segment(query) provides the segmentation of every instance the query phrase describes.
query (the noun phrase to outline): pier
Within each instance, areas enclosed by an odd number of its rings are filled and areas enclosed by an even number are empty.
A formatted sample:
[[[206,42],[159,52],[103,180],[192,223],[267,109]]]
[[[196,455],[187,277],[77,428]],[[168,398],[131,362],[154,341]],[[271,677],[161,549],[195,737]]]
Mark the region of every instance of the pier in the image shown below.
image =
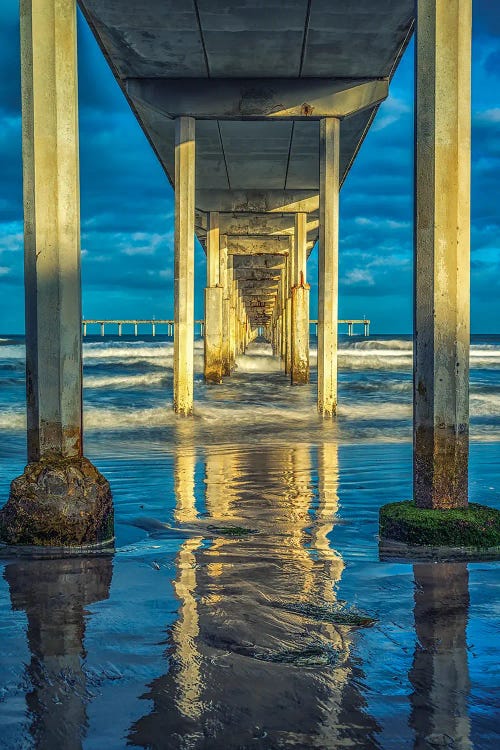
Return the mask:
[[[155,337],[159,326],[164,329],[163,333],[170,337],[174,335],[175,320],[159,319],[82,319],[83,333],[84,338],[88,335],[88,326],[99,326],[100,336],[105,336],[106,330],[110,326],[116,326],[117,335],[121,337],[123,334],[123,327],[128,326],[132,328],[134,337],[139,335],[139,326],[146,327],[151,331],[151,335]],[[347,324],[347,335],[350,337],[354,335],[354,325],[363,325],[363,335],[368,338],[370,327],[370,319],[343,319],[338,321],[339,325]],[[205,320],[194,320],[195,332],[197,325],[199,335],[204,336],[205,328]],[[264,337],[266,332],[264,326],[257,326],[254,332],[256,336]],[[309,320],[309,330],[313,325],[316,336],[318,332],[318,320]]]
[[[271,11],[260,2],[230,3],[220,0],[192,3],[80,0],[78,4],[165,173],[165,192],[175,185],[174,251],[171,260],[174,276],[174,320],[166,322],[174,336],[174,411],[185,418],[195,410],[193,355],[195,233],[206,252],[204,332],[206,381],[215,385],[228,376],[258,330],[267,338],[294,387],[310,383],[308,256],[318,246],[317,410],[327,420],[337,414],[339,234],[339,193],[390,86],[396,68],[415,30],[416,34],[414,315],[414,497],[419,508],[454,508],[467,506],[469,321],[471,0],[361,0],[357,3],[291,0]],[[21,0],[21,56],[24,184],[28,467],[14,486],[2,516],[3,539],[11,542],[90,546],[112,541],[112,510],[108,483],[82,454],[82,361],[76,0]],[[27,490],[40,496],[36,521],[25,527]],[[59,501],[45,497],[48,473],[59,486]],[[79,501],[80,518],[65,516],[67,496]],[[349,336],[359,322],[352,320],[347,322]],[[96,321],[104,334],[108,321]],[[154,333],[161,321],[148,321]],[[142,321],[131,321],[136,334]],[[126,321],[115,321],[120,334]]]

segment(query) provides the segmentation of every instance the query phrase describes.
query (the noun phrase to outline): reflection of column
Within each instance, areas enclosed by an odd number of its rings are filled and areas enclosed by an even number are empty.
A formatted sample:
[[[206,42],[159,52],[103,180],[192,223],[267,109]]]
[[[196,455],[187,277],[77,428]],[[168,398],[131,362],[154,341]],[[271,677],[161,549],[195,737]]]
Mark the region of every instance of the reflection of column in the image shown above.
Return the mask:
[[[195,554],[204,539],[200,536],[184,540],[176,559],[177,575],[174,582],[174,590],[180,602],[179,616],[172,630],[172,641],[178,662],[178,671],[176,677],[177,694],[176,699],[180,713],[187,718],[196,719],[200,712],[200,685],[199,664],[195,640],[199,633],[197,602],[194,595],[196,580]],[[183,435],[179,437],[177,450],[174,457],[174,489],[176,500],[174,515],[176,521],[187,523],[194,521],[197,517],[195,490],[196,455],[192,438],[193,429],[182,429]],[[191,422],[183,423],[192,427]]]
[[[7,565],[4,576],[9,585],[13,610],[25,610],[28,622],[27,636],[31,659],[26,672],[33,688],[25,699],[32,721],[30,729],[37,750],[53,750],[59,748],[66,750],[81,750],[87,726],[86,698],[86,678],[83,670],[85,621],[89,604],[108,598],[112,572],[112,557],[75,558],[55,560],[21,560]]]
[[[285,505],[284,511],[288,517],[288,521],[285,526],[289,541],[287,553],[293,555],[297,573],[302,582],[300,588],[301,600],[309,597],[314,587],[314,563],[305,546],[305,533],[311,521],[309,511],[312,498],[311,483],[311,464],[310,449],[308,445],[299,443],[284,456],[281,462],[286,469],[285,479],[288,486],[283,498]]]
[[[411,696],[412,711],[409,725],[415,730],[414,750],[427,750],[429,745],[425,738],[431,735],[447,735],[453,739],[453,747],[457,750],[471,750],[470,725],[467,706],[470,688],[467,658],[466,630],[469,604],[468,571],[465,563],[428,563],[413,565],[415,582],[414,608],[416,643],[413,663],[409,676],[414,691]]]
[[[235,494],[232,488],[232,483],[237,471],[234,459],[234,454],[221,449],[220,446],[207,446],[205,448],[205,478],[206,492],[205,497],[207,514],[211,519],[225,521],[234,517],[234,508]]]
[[[235,450],[225,447],[232,460],[225,465],[216,449],[207,449],[207,484],[206,507],[209,521],[227,518],[231,513],[245,526],[259,531],[244,537],[219,536],[196,547],[197,539],[186,541],[177,559],[176,591],[181,601],[178,620],[170,631],[171,659],[167,672],[153,681],[146,697],[155,706],[131,728],[129,743],[146,748],[170,747],[165,738],[172,737],[172,747],[230,747],[273,746],[298,743],[305,747],[355,746],[363,749],[377,746],[373,737],[378,728],[366,711],[366,704],[359,686],[364,678],[358,666],[350,660],[348,635],[341,641],[342,630],[308,615],[307,604],[324,604],[324,594],[330,582],[330,601],[335,595],[331,586],[339,577],[342,565],[335,552],[328,551],[328,511],[332,527],[336,502],[336,466],[328,446],[328,466],[333,468],[332,477],[322,482],[327,489],[317,508],[311,478],[311,447],[302,444],[293,448],[270,445]],[[304,669],[262,658],[297,651],[320,642],[339,650],[339,664],[332,668]],[[300,605],[291,612],[288,604]],[[260,479],[255,493],[255,475]],[[259,741],[265,732],[267,739]]]
[[[339,474],[338,445],[326,443],[318,446],[318,506],[312,529],[312,547],[317,553],[320,560],[324,562],[327,573],[324,581],[325,585],[322,591],[317,593],[326,601],[335,601],[334,586],[339,582],[345,566],[342,558],[330,545],[328,537],[334,526],[339,505],[338,490]]]

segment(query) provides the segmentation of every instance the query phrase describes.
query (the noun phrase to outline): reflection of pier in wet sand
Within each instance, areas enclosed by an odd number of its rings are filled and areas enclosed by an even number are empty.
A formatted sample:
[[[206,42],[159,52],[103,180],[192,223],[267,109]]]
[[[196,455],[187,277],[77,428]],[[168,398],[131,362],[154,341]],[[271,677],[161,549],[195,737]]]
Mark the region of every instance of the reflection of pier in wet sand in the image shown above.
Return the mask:
[[[224,452],[219,446],[203,450],[206,469],[205,517],[200,518],[194,503],[194,456],[180,447],[175,458],[176,519],[190,528],[178,554],[175,591],[180,603],[178,619],[169,633],[168,673],[152,682],[144,697],[154,702],[153,711],[132,726],[129,739],[135,745],[151,748],[207,748],[268,747],[280,742],[300,748],[329,746],[335,742],[355,738],[356,747],[374,748],[375,721],[365,712],[365,701],[358,688],[363,675],[350,656],[353,628],[314,620],[306,614],[307,604],[336,604],[335,588],[345,567],[341,558],[329,545],[327,535],[336,523],[338,471],[335,445],[314,448],[269,447],[265,452],[250,448]],[[203,542],[203,533],[196,535],[197,528],[230,526],[256,531],[231,537],[220,535]],[[311,488],[312,457],[319,461],[322,479],[317,503]],[[258,466],[261,482],[251,482]]]
[[[32,689],[26,694],[26,704],[31,720],[30,731],[36,750],[81,750],[87,727],[87,678],[83,667],[86,606],[108,598],[112,572],[112,558],[105,556],[90,558],[76,558],[53,560],[23,560],[10,563],[5,567],[5,578],[9,585],[13,610],[24,610],[28,620],[27,636],[31,658],[25,672]]]
[[[157,523],[138,562],[142,570],[166,541],[164,562],[174,561],[173,592],[178,604],[175,617],[168,627],[165,651],[161,659],[162,614],[157,621],[158,638],[152,648],[146,633],[153,676],[127,684],[138,700],[132,713],[115,698],[127,683],[127,665],[136,648],[133,638],[115,652],[122,679],[107,692],[97,689],[85,662],[103,658],[100,644],[85,633],[87,605],[108,598],[112,566],[111,557],[8,562],[5,571],[13,608],[26,612],[29,658],[23,685],[34,748],[48,750],[57,747],[81,750],[96,710],[105,718],[111,705],[132,746],[155,750],[205,750],[282,747],[309,748],[346,747],[382,750],[391,718],[373,702],[373,667],[401,683],[408,668],[409,686],[405,700],[410,706],[407,728],[402,726],[401,741],[419,750],[443,746],[472,750],[466,632],[469,603],[467,567],[463,564],[414,564],[414,618],[415,641],[413,658],[391,662],[382,651],[391,605],[381,606],[380,622],[368,631],[320,618],[326,611],[359,613],[342,607],[337,594],[352,587],[352,569],[331,544],[332,533],[343,534],[338,526],[340,468],[336,444],[309,445],[194,446],[192,421],[178,423],[174,461],[174,534]],[[162,602],[172,606],[165,580],[155,571],[155,611]],[[379,656],[372,657],[368,641],[375,644]],[[404,596],[411,597],[410,580]]]

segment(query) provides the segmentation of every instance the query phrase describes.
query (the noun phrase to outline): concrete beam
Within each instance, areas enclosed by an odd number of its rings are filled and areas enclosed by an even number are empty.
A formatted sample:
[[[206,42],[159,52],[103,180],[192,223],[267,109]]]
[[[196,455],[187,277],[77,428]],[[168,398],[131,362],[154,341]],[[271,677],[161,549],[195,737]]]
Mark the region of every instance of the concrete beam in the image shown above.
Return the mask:
[[[278,282],[257,282],[249,281],[238,279],[238,283],[240,290],[244,293],[257,293],[268,294],[271,292],[275,292],[279,284]]]
[[[294,214],[270,214],[220,213],[220,233],[233,236],[260,235],[286,235],[293,236],[295,231]],[[306,231],[311,241],[317,237],[319,228],[319,220],[310,215],[306,217]],[[208,231],[208,213],[196,210],[195,226],[203,231]]]
[[[235,277],[239,280],[244,280],[260,282],[261,281],[265,282],[270,281],[279,281],[280,275],[273,270],[263,268],[261,269],[240,269],[242,268],[236,270]]]
[[[228,213],[240,212],[247,213],[294,213],[298,212],[317,213],[319,209],[319,194],[317,190],[238,190],[216,189],[210,190],[202,189],[196,191],[196,208],[201,211],[216,211]]]
[[[281,269],[284,265],[285,256],[281,255],[265,254],[266,255],[253,256],[235,255],[231,256],[234,270],[236,272],[242,269],[267,269],[280,272]]]
[[[258,79],[214,78],[156,78],[129,78],[126,82],[126,90],[131,99],[169,118],[187,116],[206,120],[281,119],[308,120],[329,117],[343,118],[367,108],[374,107],[388,96],[388,79],[297,78]]]
[[[265,254],[278,255],[287,255],[290,251],[290,238],[286,237],[228,237],[227,248],[228,246],[228,254],[233,255],[261,255]]]
[[[425,508],[448,508],[466,506],[468,502],[469,367],[470,259],[470,130],[471,0],[418,0],[417,37],[415,200],[415,311],[414,388],[414,495],[417,506]]]

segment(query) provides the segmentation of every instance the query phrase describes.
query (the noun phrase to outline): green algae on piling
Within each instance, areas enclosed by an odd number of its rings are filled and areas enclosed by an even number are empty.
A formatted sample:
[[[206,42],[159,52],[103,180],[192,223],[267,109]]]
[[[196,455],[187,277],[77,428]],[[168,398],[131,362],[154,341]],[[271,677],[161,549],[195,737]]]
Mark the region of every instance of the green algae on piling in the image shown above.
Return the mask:
[[[418,508],[412,500],[383,505],[379,511],[380,538],[417,546],[456,547],[467,547],[481,549],[500,547],[500,510],[472,502],[466,508],[440,509],[430,509]]]

